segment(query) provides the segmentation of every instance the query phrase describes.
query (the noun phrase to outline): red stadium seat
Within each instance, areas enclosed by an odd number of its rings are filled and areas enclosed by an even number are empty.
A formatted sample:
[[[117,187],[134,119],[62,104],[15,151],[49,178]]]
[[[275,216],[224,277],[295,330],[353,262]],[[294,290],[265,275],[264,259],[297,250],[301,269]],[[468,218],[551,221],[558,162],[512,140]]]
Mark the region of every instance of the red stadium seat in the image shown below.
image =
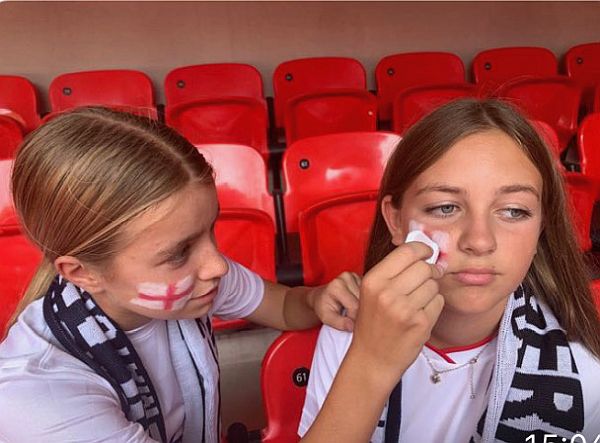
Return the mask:
[[[530,122],[538,132],[538,133],[555,159],[558,168],[561,172],[565,170],[560,157],[562,152],[560,148],[560,144],[555,130],[547,123],[543,121],[538,120],[534,120]]]
[[[100,70],[61,74],[51,82],[49,89],[49,96],[52,112],[59,113],[78,106],[95,105],[107,106],[117,109],[134,113],[153,118],[158,118],[154,102],[152,83],[149,77],[143,72],[131,70]]]
[[[283,155],[282,164],[284,187],[285,188],[283,197],[287,232],[298,233],[298,216],[301,211],[323,200],[344,194],[378,189],[384,168],[388,158],[400,140],[399,135],[383,132],[367,132],[363,133],[351,133],[333,134],[299,140],[290,146]]]
[[[578,142],[577,144],[581,170],[582,174],[593,178],[600,181],[600,114],[591,114],[584,119],[579,128],[578,133]]]
[[[352,271],[362,275],[363,271],[366,246],[377,205],[377,191],[367,191],[362,193],[347,194],[320,202],[299,213],[299,232],[304,280],[304,284],[310,286],[326,284],[341,273],[345,271]]]
[[[564,175],[567,193],[569,197],[570,211],[571,216],[578,240],[580,246],[583,251],[589,251],[592,247],[592,243],[590,235],[592,215],[595,202],[598,198],[599,190],[599,182],[595,179],[580,173],[566,172],[562,174]]]
[[[276,67],[273,76],[274,102],[275,112],[275,123],[278,128],[283,128],[285,123],[284,118],[285,106],[288,100],[296,96],[326,89],[338,89],[345,88],[366,90],[366,74],[364,68],[359,61],[351,58],[337,57],[321,57],[319,58],[308,58],[292,60],[282,63]]]
[[[21,119],[16,119],[17,115],[13,115],[11,111],[5,112],[1,112],[4,110],[0,110],[0,160],[14,158],[16,151],[23,139],[24,127]]]
[[[527,115],[532,119],[544,121],[554,128],[558,136],[561,150],[565,149],[577,131],[579,109],[581,98],[581,89],[567,77],[554,77],[552,78],[533,78],[516,81],[506,84],[498,90],[498,95],[514,103]]]
[[[564,58],[567,75],[579,84],[583,91],[582,101],[587,111],[591,111],[593,107],[594,94],[594,90],[600,83],[600,42],[595,42],[574,46],[567,51]]]
[[[188,66],[177,68],[169,72],[165,79],[164,86],[167,107],[201,99],[219,97],[246,97],[256,99],[260,101],[264,100],[262,78],[260,73],[255,67],[246,64],[230,63],[208,64]]]
[[[267,214],[275,221],[273,198],[268,192],[267,175],[267,167],[263,159],[255,150],[248,146],[241,145],[215,144],[197,145],[197,149],[214,168],[218,198],[222,208],[241,208],[261,210]]]
[[[377,130],[377,102],[375,96],[366,90],[354,89],[332,89],[296,96],[288,100],[285,107],[285,133],[288,146],[298,139],[327,134],[344,132],[373,131]]]
[[[12,111],[20,117],[24,123],[24,132],[27,133],[39,126],[40,122],[40,118],[38,112],[37,98],[35,89],[32,83],[25,78],[16,76],[10,76],[0,75],[0,108]]]
[[[390,55],[385,57],[379,61],[375,69],[375,74],[379,107],[379,118],[384,121],[391,121],[393,101],[397,94],[413,87],[428,86],[438,84],[461,83],[465,82],[465,69],[462,60],[455,54],[444,52],[415,52]]]
[[[600,85],[595,88],[594,92],[592,109],[593,113],[600,113]]]
[[[282,333],[270,346],[263,360],[261,371],[261,384],[263,401],[267,424],[262,431],[262,443],[294,443],[300,441],[297,432],[306,393],[306,387],[319,331],[319,327],[310,330],[287,332]]]
[[[415,123],[428,114],[437,108],[453,100],[466,97],[475,97],[478,91],[474,85],[463,83],[465,84],[453,84],[428,86],[411,88],[397,94],[393,102],[393,118],[392,127],[395,132],[402,134]]]
[[[214,169],[218,197],[220,205],[220,212],[215,228],[215,235],[219,249],[227,256],[249,268],[271,282],[276,280],[275,265],[275,224],[273,200],[267,189],[267,168],[263,159],[252,147],[241,145],[216,145],[198,145],[197,147]],[[213,323],[215,330],[239,329],[250,325],[244,319],[226,320],[215,318]]]
[[[194,144],[207,143],[233,143],[249,145],[255,148],[267,159],[269,153],[267,139],[268,116],[266,103],[263,96],[263,87],[261,75],[255,67],[246,64],[224,63],[187,66],[172,70],[165,79],[164,87],[167,104],[165,110],[166,123],[177,130]]]
[[[11,226],[0,226],[0,249],[2,252],[0,255],[0,340],[4,335],[4,331],[8,321],[13,314],[19,301],[22,297],[41,260],[41,251],[29,242],[21,232],[19,227],[15,225]]]
[[[166,108],[165,118],[168,125],[175,129],[194,144],[221,143],[230,143],[247,145],[253,147],[265,158],[269,156],[267,137],[268,118],[265,103],[254,98],[242,97],[217,97],[200,99]]]
[[[558,74],[558,62],[553,52],[543,47],[507,47],[486,50],[478,53],[473,60],[472,67],[474,80],[481,89],[483,94],[494,94],[497,88],[509,81],[523,78],[555,76]]]

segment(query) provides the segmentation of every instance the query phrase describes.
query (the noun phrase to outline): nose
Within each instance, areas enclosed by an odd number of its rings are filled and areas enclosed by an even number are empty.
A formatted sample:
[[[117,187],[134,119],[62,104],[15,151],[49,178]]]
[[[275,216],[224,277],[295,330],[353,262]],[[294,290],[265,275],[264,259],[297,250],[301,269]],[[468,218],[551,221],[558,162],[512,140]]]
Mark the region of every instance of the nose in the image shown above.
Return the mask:
[[[208,281],[220,278],[228,272],[228,264],[212,241],[204,250],[200,258],[197,275],[200,280]]]
[[[466,217],[458,243],[459,249],[466,253],[474,255],[486,255],[495,251],[497,246],[493,223],[490,217],[486,215],[473,215]]]

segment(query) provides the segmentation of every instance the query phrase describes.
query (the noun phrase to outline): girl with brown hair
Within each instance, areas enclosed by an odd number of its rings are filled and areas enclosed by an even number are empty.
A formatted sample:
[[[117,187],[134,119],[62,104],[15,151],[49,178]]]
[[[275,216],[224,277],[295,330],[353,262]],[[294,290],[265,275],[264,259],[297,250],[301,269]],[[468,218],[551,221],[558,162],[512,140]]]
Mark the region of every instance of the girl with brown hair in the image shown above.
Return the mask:
[[[322,327],[312,366],[299,434],[307,441],[350,442],[492,442],[584,441],[594,441],[600,433],[600,322],[588,286],[589,278],[570,223],[562,180],[542,139],[525,119],[510,106],[499,101],[470,99],[453,102],[436,110],[411,128],[390,158],[381,185],[378,208],[371,233],[360,294],[361,301],[353,334]],[[436,264],[426,263],[433,250],[422,243],[406,241],[408,234],[416,230],[437,242],[440,254]]]
[[[18,318],[0,347],[0,440],[4,442],[99,441],[122,442],[218,442],[220,438],[219,366],[210,317],[243,318],[278,329],[301,329],[319,324],[319,319],[337,327],[352,329],[352,320],[339,315],[342,305],[354,314],[358,287],[352,275],[345,273],[324,288],[291,288],[265,281],[252,272],[218,253],[213,230],[219,211],[211,167],[189,142],[163,125],[144,118],[100,108],[82,108],[57,117],[31,134],[17,153],[12,179],[12,189],[16,208],[27,236],[43,251],[44,260],[19,307]]]

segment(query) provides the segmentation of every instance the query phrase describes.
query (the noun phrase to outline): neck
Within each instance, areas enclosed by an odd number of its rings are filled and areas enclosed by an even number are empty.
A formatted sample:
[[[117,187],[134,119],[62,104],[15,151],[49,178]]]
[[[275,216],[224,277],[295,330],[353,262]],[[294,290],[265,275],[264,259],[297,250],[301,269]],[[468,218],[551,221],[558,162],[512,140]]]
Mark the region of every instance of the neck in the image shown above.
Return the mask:
[[[432,331],[429,344],[439,349],[443,349],[468,346],[486,339],[491,336],[497,333],[500,321],[503,315],[505,304],[501,304],[498,308],[482,314],[469,314],[453,311],[447,308],[443,310],[437,322]]]

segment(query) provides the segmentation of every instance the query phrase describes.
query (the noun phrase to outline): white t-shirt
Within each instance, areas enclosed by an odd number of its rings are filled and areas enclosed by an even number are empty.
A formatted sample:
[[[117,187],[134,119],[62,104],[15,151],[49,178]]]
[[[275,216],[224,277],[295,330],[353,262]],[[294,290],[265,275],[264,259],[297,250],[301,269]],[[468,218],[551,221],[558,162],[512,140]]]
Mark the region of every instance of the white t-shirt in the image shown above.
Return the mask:
[[[144,431],[141,425],[128,420],[122,411],[118,396],[107,381],[82,362],[65,351],[52,334],[43,317],[43,300],[39,299],[28,306],[11,329],[5,341],[0,344],[0,439],[1,443],[45,442],[81,442],[144,443],[154,442]],[[126,332],[141,359],[157,392],[163,413],[168,440],[177,441],[183,433],[184,416],[183,399],[170,358],[166,321],[154,320],[139,328]],[[228,260],[229,271],[221,280],[211,313],[225,319],[247,317],[256,309],[262,300],[265,286],[261,278],[237,263]],[[198,346],[211,346],[204,341]]]
[[[402,378],[402,394],[400,442],[467,442],[475,432],[477,424],[485,409],[489,398],[491,377],[495,361],[497,342],[496,338],[470,347],[442,352],[425,347],[414,362],[405,372]],[[323,326],[320,333],[311,368],[306,397],[298,432],[301,437],[306,433],[317,416],[352,340],[352,334]],[[597,380],[600,373],[600,362],[578,343],[570,343],[580,374],[584,397],[585,428],[583,433],[591,442],[600,432],[600,385]],[[427,355],[437,372],[459,367],[479,354],[477,364],[468,365],[440,374],[441,381],[435,384],[430,379],[433,372],[424,355]],[[381,441],[379,437],[383,432],[382,427],[375,430],[372,441]],[[471,369],[473,373],[473,391],[475,398],[471,400]],[[382,415],[379,425],[387,418]]]

